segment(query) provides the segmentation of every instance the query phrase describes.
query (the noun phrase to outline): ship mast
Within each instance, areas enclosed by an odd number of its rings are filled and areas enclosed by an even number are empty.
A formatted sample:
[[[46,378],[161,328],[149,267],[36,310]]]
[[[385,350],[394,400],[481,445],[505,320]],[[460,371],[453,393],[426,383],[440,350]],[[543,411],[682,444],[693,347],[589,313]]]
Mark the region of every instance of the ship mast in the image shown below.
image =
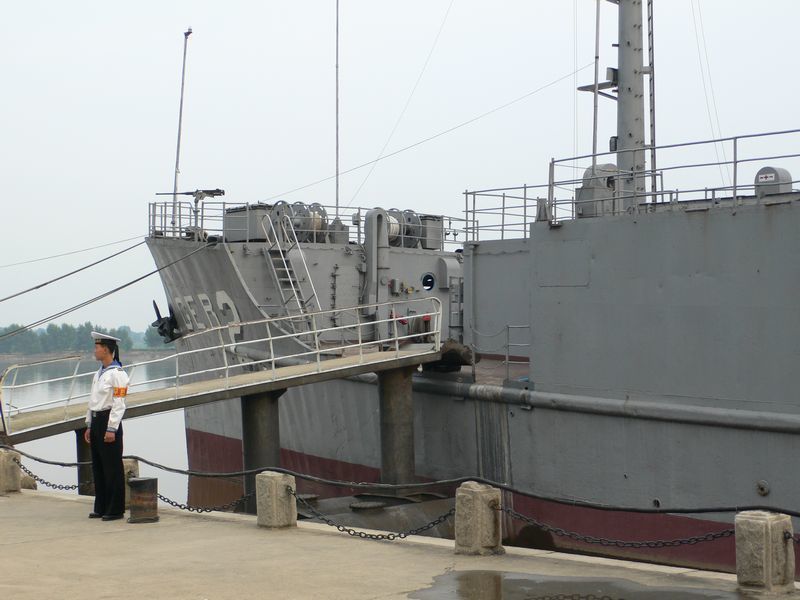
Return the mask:
[[[643,63],[643,19],[642,0],[616,0],[619,10],[617,121],[617,163],[621,176],[618,184],[620,195],[624,198],[623,208],[627,210],[637,205],[639,196],[644,194],[644,178],[641,174],[645,168],[644,86],[643,76],[645,71]]]

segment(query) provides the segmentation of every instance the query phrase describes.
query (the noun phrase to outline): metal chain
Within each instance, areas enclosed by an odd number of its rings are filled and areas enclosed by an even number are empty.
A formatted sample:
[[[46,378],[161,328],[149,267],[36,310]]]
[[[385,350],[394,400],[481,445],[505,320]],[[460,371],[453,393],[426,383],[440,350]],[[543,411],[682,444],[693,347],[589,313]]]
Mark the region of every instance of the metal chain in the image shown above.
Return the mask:
[[[528,596],[523,600],[626,600],[623,598],[619,598],[606,595],[598,596],[594,594],[582,594],[577,593],[573,594],[561,594],[538,596]]]
[[[800,544],[800,533],[794,535],[788,531],[784,531],[784,539],[787,541],[792,540],[796,544]]]
[[[328,525],[335,528],[340,532],[344,532],[353,537],[357,537],[363,539],[392,541],[396,539],[403,539],[411,535],[417,535],[439,525],[455,515],[455,507],[426,524],[416,528],[401,532],[384,534],[375,534],[357,530],[343,525],[337,524],[333,521],[318,511],[303,498],[297,495],[294,489],[287,485],[287,492],[295,497],[297,501],[316,517]]]
[[[190,512],[203,513],[215,511],[226,511],[231,509],[237,505],[254,496],[256,492],[251,492],[239,498],[225,504],[211,507],[197,507],[175,501],[161,494],[157,494],[158,498],[164,502],[172,506],[181,510],[185,510]]]
[[[46,480],[36,475],[28,469],[16,458],[12,460],[19,466],[22,471],[34,479],[36,482],[48,487],[58,490],[74,490],[78,489],[79,485],[56,484]]]
[[[704,542],[712,541],[733,536],[735,532],[733,528],[698,536],[680,539],[639,541],[628,541],[609,539],[568,531],[562,528],[551,526],[519,513],[508,507],[495,507],[496,510],[503,512],[514,518],[539,528],[544,531],[562,537],[567,537],[576,541],[610,547],[629,548],[656,548],[673,547],[685,545],[693,545]]]

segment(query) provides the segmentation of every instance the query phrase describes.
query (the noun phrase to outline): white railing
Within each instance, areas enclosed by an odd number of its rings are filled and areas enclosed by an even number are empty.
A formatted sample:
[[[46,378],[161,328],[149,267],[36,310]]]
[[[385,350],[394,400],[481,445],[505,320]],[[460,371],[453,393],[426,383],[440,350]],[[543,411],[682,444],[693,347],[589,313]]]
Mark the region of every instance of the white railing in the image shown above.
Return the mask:
[[[196,204],[192,202],[178,202],[174,205],[175,215],[173,220],[173,204],[171,200],[150,203],[148,209],[148,228],[150,237],[178,237],[184,239],[205,241],[210,237],[228,241],[242,241],[247,243],[264,240],[262,222],[277,205],[205,201]],[[331,229],[335,207],[327,205],[303,205],[304,209],[318,209],[325,227],[321,229],[313,229],[293,224],[294,231],[300,242],[328,243],[335,239],[340,239],[343,234]],[[346,241],[362,245],[365,240],[364,224],[366,213],[371,209],[363,207],[339,207],[339,217],[343,225],[347,226]],[[441,219],[441,250],[462,244],[465,238],[463,218],[438,215],[432,215]],[[396,237],[396,246],[415,246],[427,239],[424,224],[420,235],[407,235],[404,227],[400,227]],[[319,226],[319,214],[312,219],[298,219]],[[431,216],[419,213],[420,218]],[[291,210],[292,205],[282,204]]]
[[[473,339],[469,344],[474,354],[502,354],[504,358],[501,364],[505,366],[505,377],[506,381],[510,380],[510,373],[511,365],[529,364],[528,358],[521,361],[519,351],[524,350],[524,355],[529,355],[529,350],[531,346],[530,337],[530,325],[516,325],[506,324],[503,328],[492,334],[488,334],[478,331],[470,324],[469,332]],[[478,341],[482,338],[486,340],[495,340],[504,334],[504,343],[499,346],[495,343],[488,346]],[[516,336],[526,341],[512,341],[514,332],[518,332],[523,335]],[[472,367],[473,379],[477,375],[474,361]]]
[[[627,173],[614,166],[609,172],[607,163],[614,163],[619,152],[608,152],[550,160],[547,183],[470,191],[464,192],[467,240],[527,238],[530,224],[536,220],[561,221],[581,217],[659,210],[682,210],[693,204],[712,204],[732,206],[763,201],[756,192],[758,186],[754,181],[757,170],[763,166],[784,167],[792,166],[800,172],[800,152],[796,151],[800,137],[800,129],[785,130],[658,146],[658,170],[647,169],[634,173]],[[612,185],[606,197],[583,200],[577,199],[577,189],[584,185],[583,174],[597,164],[597,178],[607,178]],[[800,183],[800,179],[789,182],[794,190]],[[561,177],[563,171],[570,171],[570,177]]]
[[[123,366],[132,380],[128,390],[174,387],[174,397],[178,399],[182,380],[220,379],[225,389],[229,389],[231,376],[259,367],[275,378],[280,364],[316,363],[315,373],[333,372],[344,367],[336,363],[326,366],[327,359],[345,356],[359,357],[348,368],[359,364],[387,362],[437,351],[441,345],[442,305],[436,296],[306,313],[311,323],[311,330],[294,333],[284,333],[279,325],[296,317],[288,316],[228,324],[196,332],[181,338],[181,346],[187,348],[166,356]],[[11,417],[26,412],[63,406],[66,421],[68,406],[88,397],[91,382],[96,370],[77,374],[77,364],[72,375],[16,384],[18,374],[23,370],[40,366],[46,362],[80,361],[80,357],[75,355],[36,363],[13,365],[4,372],[0,381],[6,433],[10,433]],[[40,395],[45,395],[55,387],[69,386],[69,393],[57,398],[22,406],[13,404],[14,395],[21,390],[43,390]],[[222,364],[216,359],[217,366],[181,372],[181,359],[216,352],[222,357]],[[136,370],[149,365],[165,364],[174,363],[174,374],[136,382],[134,376]],[[354,324],[323,327],[317,325],[333,314],[350,314]],[[241,349],[252,347],[265,358],[243,361]],[[342,341],[322,343],[320,335],[337,331]],[[300,351],[278,354],[275,348],[290,345]],[[376,361],[374,352],[382,352],[382,357]],[[76,384],[85,391],[74,393]],[[375,314],[372,318],[364,315],[367,311]],[[309,344],[302,340],[314,340]]]

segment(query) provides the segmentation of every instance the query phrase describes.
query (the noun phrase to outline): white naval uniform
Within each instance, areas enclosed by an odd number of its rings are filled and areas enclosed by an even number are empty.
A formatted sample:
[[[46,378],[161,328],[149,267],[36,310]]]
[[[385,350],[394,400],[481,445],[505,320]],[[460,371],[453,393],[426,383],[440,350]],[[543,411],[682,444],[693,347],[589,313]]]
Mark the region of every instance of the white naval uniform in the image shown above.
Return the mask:
[[[115,361],[106,367],[101,367],[94,376],[87,409],[86,422],[87,427],[91,427],[92,413],[111,409],[108,421],[107,431],[116,431],[122,419],[126,408],[125,401],[129,381],[129,377],[122,369],[120,364]]]

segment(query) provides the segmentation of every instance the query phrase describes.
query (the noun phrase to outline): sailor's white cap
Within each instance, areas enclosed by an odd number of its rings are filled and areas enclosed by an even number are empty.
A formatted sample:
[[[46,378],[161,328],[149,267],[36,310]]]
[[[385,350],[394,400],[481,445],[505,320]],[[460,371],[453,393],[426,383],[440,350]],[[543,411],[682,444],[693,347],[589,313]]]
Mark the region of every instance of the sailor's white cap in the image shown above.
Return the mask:
[[[120,342],[121,339],[111,336],[107,334],[91,331],[91,337],[96,341],[107,340],[116,342]]]

